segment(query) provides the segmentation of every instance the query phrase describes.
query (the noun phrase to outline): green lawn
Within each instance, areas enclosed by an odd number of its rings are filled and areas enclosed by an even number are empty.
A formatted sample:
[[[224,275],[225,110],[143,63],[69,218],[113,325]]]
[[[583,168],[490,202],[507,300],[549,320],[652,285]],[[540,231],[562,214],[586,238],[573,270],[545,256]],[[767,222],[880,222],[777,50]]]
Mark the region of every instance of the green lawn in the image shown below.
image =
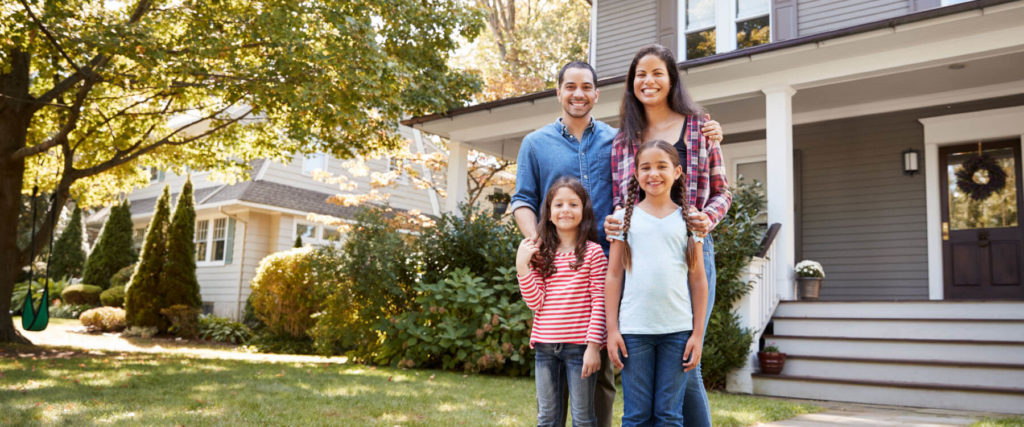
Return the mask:
[[[170,354],[81,352],[64,349],[29,350],[19,347],[0,346],[0,425],[65,424],[126,424],[197,425],[220,424],[273,425],[320,424],[365,426],[529,425],[535,422],[534,384],[530,378],[509,378],[423,370],[408,370],[340,364],[260,362],[197,358]],[[789,418],[821,408],[776,400],[714,393],[711,397],[715,426],[738,426]],[[617,398],[616,417],[621,416],[621,392]]]
[[[989,418],[987,416],[986,418],[971,425],[971,427],[1020,427],[1024,426],[1024,417]]]

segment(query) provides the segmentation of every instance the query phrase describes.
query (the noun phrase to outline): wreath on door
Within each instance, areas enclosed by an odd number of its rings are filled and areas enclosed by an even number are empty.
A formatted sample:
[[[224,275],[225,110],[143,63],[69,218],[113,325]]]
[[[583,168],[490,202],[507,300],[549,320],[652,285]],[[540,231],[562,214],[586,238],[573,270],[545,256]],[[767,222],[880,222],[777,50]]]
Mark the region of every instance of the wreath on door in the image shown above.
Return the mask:
[[[968,159],[956,173],[958,188],[977,202],[988,198],[991,194],[1000,190],[1005,187],[1007,176],[1005,172],[992,157],[984,154],[979,154]]]

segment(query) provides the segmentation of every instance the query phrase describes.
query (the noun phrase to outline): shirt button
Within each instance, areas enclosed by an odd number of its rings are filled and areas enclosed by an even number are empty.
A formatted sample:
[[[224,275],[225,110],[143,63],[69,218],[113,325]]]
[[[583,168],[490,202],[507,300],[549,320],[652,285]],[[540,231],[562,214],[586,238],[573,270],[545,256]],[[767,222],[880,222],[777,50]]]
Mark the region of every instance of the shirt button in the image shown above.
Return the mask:
[[[588,179],[588,175],[584,175],[584,179]]]

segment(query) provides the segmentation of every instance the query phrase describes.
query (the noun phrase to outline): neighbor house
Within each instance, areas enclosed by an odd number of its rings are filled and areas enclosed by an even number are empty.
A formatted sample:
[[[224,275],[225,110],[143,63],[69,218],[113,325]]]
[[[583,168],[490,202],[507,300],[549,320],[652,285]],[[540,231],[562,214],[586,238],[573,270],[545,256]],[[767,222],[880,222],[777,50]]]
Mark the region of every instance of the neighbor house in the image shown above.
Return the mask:
[[[1024,225],[1022,221],[1021,152],[1024,141],[1024,1],[864,0],[592,0],[590,61],[598,69],[600,98],[592,113],[615,126],[629,60],[639,48],[657,42],[675,51],[687,90],[725,127],[724,158],[732,183],[740,175],[766,183],[767,223],[781,226],[767,253],[750,264],[754,291],[736,308],[761,340],[774,341],[789,357],[781,376],[752,373],[755,360],[729,378],[731,390],[761,394],[849,401],[1024,413]],[[553,121],[561,113],[553,89],[407,120],[404,124],[450,139],[449,207],[464,193],[465,154],[471,148],[514,160],[524,135]],[[976,200],[958,186],[955,172],[980,152],[988,155],[1007,177],[1000,190]],[[792,268],[801,258],[822,262],[827,276],[818,302],[798,302]],[[997,180],[995,171],[971,178],[980,187]]]

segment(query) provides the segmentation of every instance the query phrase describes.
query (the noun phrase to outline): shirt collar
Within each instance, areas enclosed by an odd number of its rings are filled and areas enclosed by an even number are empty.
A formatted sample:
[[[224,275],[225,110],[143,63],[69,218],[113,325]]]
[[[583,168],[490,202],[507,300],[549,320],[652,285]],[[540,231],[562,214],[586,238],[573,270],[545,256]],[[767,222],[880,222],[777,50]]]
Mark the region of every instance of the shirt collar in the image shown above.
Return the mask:
[[[563,137],[567,137],[571,135],[571,132],[569,131],[567,126],[562,123],[562,117],[557,118],[555,123],[558,129]],[[589,125],[584,129],[584,135],[588,130],[592,131],[595,124],[594,118],[591,115]]]

